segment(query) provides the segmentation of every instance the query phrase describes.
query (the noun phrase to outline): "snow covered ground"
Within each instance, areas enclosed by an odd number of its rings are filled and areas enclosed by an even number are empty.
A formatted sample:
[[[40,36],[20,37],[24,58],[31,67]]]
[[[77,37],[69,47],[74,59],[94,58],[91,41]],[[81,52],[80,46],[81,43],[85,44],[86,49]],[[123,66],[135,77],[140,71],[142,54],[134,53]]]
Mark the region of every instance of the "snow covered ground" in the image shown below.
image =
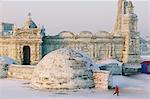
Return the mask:
[[[60,93],[51,92],[35,90],[29,87],[29,81],[16,80],[4,79],[0,79],[0,99],[150,99],[150,75],[144,74],[139,74],[137,75],[127,76],[123,76],[119,75],[113,76],[113,85],[118,84],[120,88],[120,96],[113,96],[113,90],[104,91],[88,90],[84,90],[76,92]]]

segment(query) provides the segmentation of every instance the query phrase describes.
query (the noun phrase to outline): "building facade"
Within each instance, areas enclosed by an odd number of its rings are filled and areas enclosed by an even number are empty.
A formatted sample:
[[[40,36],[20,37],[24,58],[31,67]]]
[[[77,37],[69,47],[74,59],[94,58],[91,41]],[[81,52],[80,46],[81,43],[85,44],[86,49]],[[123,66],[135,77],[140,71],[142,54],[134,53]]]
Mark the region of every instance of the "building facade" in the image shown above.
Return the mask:
[[[109,33],[105,31],[101,31],[96,33],[95,34],[88,31],[83,31],[81,32],[77,35],[74,33],[68,31],[64,31],[55,36],[47,36],[43,37],[42,51],[43,56],[52,51],[61,48],[73,48],[81,50],[85,52],[95,60],[98,60],[110,58],[116,58],[120,61],[122,61],[122,54],[124,42],[124,38],[122,37],[114,37]]]
[[[10,23],[0,23],[0,36],[4,36],[5,35],[6,36],[11,34],[12,32],[12,30],[14,26],[14,24]]]
[[[81,50],[85,52],[95,60],[98,60],[110,58],[114,58],[130,66],[134,64],[139,63],[140,52],[139,47],[139,33],[137,30],[137,20],[138,22],[137,16],[134,12],[134,8],[132,2],[130,1],[122,0],[118,0],[118,9],[117,16],[115,24],[111,33],[105,31],[101,31],[96,33],[94,33],[87,31],[83,31],[78,34],[68,31],[63,31],[57,35],[55,36],[45,36],[44,29],[45,28],[39,28],[33,21],[30,14],[29,15],[27,19],[21,28],[14,27],[13,29],[13,33],[7,37],[4,35],[0,37],[0,56],[7,56],[14,59],[19,63],[17,64],[34,64],[38,63],[39,60],[48,53],[57,49],[62,48],[73,48]]]
[[[144,39],[140,37],[140,41],[139,39],[140,43],[140,51],[141,53],[139,54],[144,55],[150,55],[150,40],[148,41],[149,40],[144,40]]]
[[[35,23],[33,22],[31,17],[29,13],[29,15],[27,19],[21,28],[14,27],[12,31],[13,31],[13,33],[9,35],[2,35],[0,38],[0,56],[6,56],[11,58],[15,60],[18,64],[22,64],[26,65],[31,64],[36,64],[41,58],[41,44],[42,42],[41,29],[37,27]]]
[[[139,32],[137,30],[137,24],[138,20],[137,16],[134,12],[134,7],[131,1],[129,0],[130,1],[123,0],[119,0],[118,3],[118,7],[117,18],[112,32],[113,36],[120,36],[124,37],[124,47],[122,53],[122,57],[123,55],[122,59],[123,63],[124,63],[128,64],[126,65],[130,67],[136,67],[141,65],[139,63],[140,59],[139,38]]]

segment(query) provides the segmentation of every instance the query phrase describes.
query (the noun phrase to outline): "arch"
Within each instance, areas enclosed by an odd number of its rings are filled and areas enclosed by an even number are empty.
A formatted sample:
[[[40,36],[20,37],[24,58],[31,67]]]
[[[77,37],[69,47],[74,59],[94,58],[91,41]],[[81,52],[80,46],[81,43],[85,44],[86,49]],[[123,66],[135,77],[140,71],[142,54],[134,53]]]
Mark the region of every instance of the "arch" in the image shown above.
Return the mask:
[[[83,37],[90,38],[93,36],[92,32],[88,31],[82,31],[79,33],[79,37],[82,37],[85,38]]]
[[[58,34],[60,36],[58,37],[67,38],[74,38],[75,36],[76,35],[72,32],[68,31],[63,31]]]
[[[95,36],[98,37],[111,37],[111,34],[109,32],[105,31],[99,31],[95,33]]]
[[[30,65],[30,55],[31,57],[30,52],[30,47],[28,46],[24,46],[23,49],[23,60],[22,64],[25,65]]]

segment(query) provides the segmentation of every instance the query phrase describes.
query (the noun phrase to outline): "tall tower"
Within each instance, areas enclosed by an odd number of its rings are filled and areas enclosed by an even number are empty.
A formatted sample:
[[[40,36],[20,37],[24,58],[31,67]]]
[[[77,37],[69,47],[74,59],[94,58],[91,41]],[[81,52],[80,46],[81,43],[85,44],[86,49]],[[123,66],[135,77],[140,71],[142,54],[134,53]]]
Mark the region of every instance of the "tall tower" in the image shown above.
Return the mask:
[[[121,36],[122,35],[121,31],[122,33],[123,23],[123,17],[126,13],[126,7],[128,2],[125,0],[118,0],[118,4],[117,15],[116,21],[112,31],[112,34],[115,36]]]
[[[140,58],[139,41],[139,32],[137,30],[137,23],[138,21],[137,16],[134,12],[134,7],[131,1],[129,0],[130,1],[123,0],[119,0],[118,3],[118,9],[116,22],[113,28],[112,33],[113,36],[119,36],[124,37],[125,41],[124,39],[124,46],[122,54],[122,62],[126,64],[130,67],[131,66],[140,66],[139,61],[140,63]]]
[[[134,7],[131,1],[129,1],[127,7],[126,11],[128,12],[124,15],[123,22],[123,26],[124,26],[122,30],[123,30],[122,33],[124,34],[125,40],[125,45],[124,45],[125,47],[123,53],[123,62],[126,63],[139,63],[140,59],[139,61],[140,57],[139,42],[139,32],[137,30],[137,23],[138,21],[137,16],[134,12]]]

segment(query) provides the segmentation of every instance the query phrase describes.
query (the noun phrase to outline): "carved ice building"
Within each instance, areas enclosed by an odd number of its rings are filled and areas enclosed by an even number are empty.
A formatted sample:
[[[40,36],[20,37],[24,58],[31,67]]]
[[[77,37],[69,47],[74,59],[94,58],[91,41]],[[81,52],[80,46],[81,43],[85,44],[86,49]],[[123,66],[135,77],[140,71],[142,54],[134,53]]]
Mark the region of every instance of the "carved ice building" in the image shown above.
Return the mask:
[[[21,28],[16,28],[18,27],[14,26],[11,34],[7,35],[2,32],[1,33],[2,35],[0,37],[0,56],[5,56],[9,57],[13,59],[19,64],[26,64],[24,65],[31,64],[36,64],[41,58],[41,48],[42,38],[41,34],[42,29],[38,28],[36,24],[34,22],[31,17],[31,16],[30,12],[27,19],[24,23]],[[5,27],[4,26],[2,23],[1,26],[1,27]],[[2,30],[3,32],[4,28],[2,28],[1,32]]]
[[[69,31],[64,31],[55,36],[47,36],[43,37],[42,49],[43,55],[45,55],[49,52],[55,50],[59,48],[67,47],[68,48],[76,48],[88,53],[94,60],[105,59],[110,58],[114,58],[126,64],[127,67],[138,67],[140,66],[139,61],[140,57],[139,42],[139,33],[137,30],[137,20],[138,22],[137,16],[134,12],[134,7],[131,1],[121,0],[119,0],[118,3],[118,7],[117,16],[115,24],[111,33],[105,31],[101,31],[96,33],[92,33],[88,31],[83,31],[78,34],[78,35],[73,33]]]
[[[122,0],[118,0],[118,7],[117,16],[115,24],[111,33],[105,31],[101,31],[96,33],[92,33],[88,31],[83,31],[78,34],[73,33],[69,31],[63,31],[57,35],[55,36],[45,36],[44,29],[45,28],[40,28],[36,25],[32,19],[30,13],[28,17],[28,18],[20,29],[14,26],[13,33],[6,37],[5,35],[1,36],[0,39],[0,56],[7,56],[11,58],[12,58],[18,62],[18,64],[34,64],[38,63],[39,60],[48,53],[57,49],[62,48],[73,48],[81,50],[85,52],[95,60],[105,59],[110,58],[114,58],[126,64],[127,67],[132,68],[140,66],[139,63],[140,56],[139,43],[139,33],[137,30],[137,20],[138,22],[137,16],[134,12],[134,8],[132,2],[130,1]]]

